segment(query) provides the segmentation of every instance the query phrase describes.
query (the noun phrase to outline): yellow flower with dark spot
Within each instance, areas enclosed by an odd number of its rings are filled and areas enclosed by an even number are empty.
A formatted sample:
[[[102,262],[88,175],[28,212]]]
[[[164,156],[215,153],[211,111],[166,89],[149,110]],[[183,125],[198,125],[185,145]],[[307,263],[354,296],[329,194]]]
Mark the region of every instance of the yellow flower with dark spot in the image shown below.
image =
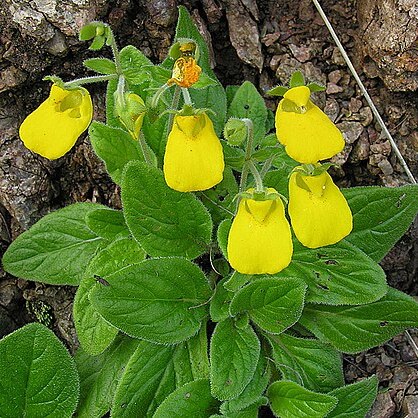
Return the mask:
[[[224,162],[223,150],[219,139],[214,130],[212,122],[206,114],[202,113],[197,115],[185,116],[176,115],[174,121],[172,129],[168,137],[165,153],[163,170],[168,186],[175,190],[183,192],[197,191],[209,189],[223,180]]]
[[[237,214],[234,219],[229,233],[227,249],[229,263],[237,271],[244,274],[275,274],[288,266],[291,260],[293,249],[290,226],[285,216],[284,205],[280,199],[260,201],[244,197],[240,202]],[[277,193],[275,189],[268,188],[268,193]],[[250,189],[250,193],[254,190]]]
[[[202,71],[201,67],[197,64],[195,59],[190,56],[184,56],[176,59],[172,72],[172,78],[169,79],[167,83],[169,86],[175,84],[181,87],[186,88],[190,87],[199,80],[200,75]]]
[[[49,97],[34,111],[26,117],[21,126],[19,131],[20,137],[27,148],[36,153],[51,160],[61,157],[71,149],[82,132],[86,130],[91,121],[93,113],[93,108],[91,99],[87,90],[81,87],[76,89],[66,90],[53,83],[51,88]]]
[[[350,208],[345,198],[333,181],[329,174],[326,171],[321,174],[316,176],[305,175],[299,172],[295,172],[291,175],[289,185],[289,204],[288,209],[293,230],[298,240],[305,246],[311,248],[316,248],[337,243],[351,232],[353,224],[352,215]]]
[[[310,91],[308,87],[304,86],[300,86],[289,89],[284,95],[277,108],[275,119],[276,132],[279,142],[284,145],[288,155],[295,160],[301,163],[314,163],[331,157],[340,152],[344,147],[345,142],[342,134],[325,113],[323,113],[310,99]]]

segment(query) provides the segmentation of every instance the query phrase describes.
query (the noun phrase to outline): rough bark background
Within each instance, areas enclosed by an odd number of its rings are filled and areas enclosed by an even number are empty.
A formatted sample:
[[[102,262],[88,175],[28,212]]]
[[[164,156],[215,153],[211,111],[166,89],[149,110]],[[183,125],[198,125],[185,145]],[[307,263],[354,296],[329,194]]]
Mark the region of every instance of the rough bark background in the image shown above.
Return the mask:
[[[3,250],[19,234],[48,212],[76,201],[93,201],[120,208],[119,191],[110,180],[85,137],[80,138],[75,148],[63,158],[50,162],[25,149],[18,137],[19,123],[48,95],[49,83],[40,81],[45,75],[56,74],[65,80],[89,74],[82,66],[83,59],[95,56],[77,37],[79,29],[90,20],[103,20],[111,25],[121,46],[133,43],[155,62],[163,59],[173,37],[179,3],[186,6],[210,45],[214,69],[223,84],[239,84],[247,78],[263,91],[287,80],[293,71],[300,69],[310,81],[326,83],[326,93],[316,94],[316,101],[338,125],[345,135],[347,146],[334,160],[342,167],[332,173],[341,186],[378,184],[396,186],[407,183],[407,179],[360,93],[341,56],[310,0],[291,2],[284,0],[204,0],[200,1],[154,0],[3,0],[0,5],[0,243]],[[418,85],[418,6],[415,0],[323,0],[322,5],[347,49],[413,173],[418,175],[417,89]],[[418,416],[418,359],[403,334],[381,347],[356,356],[345,356],[345,370],[347,383],[377,373],[383,389],[370,416],[381,418]],[[71,320],[73,289],[69,287],[53,287],[13,278],[0,271],[0,336],[42,315],[49,319],[55,332],[74,350],[77,343]],[[416,222],[381,264],[388,274],[389,284],[415,296],[418,289],[418,226]],[[95,85],[89,89],[93,95],[96,119],[104,119],[104,86]],[[266,97],[267,104],[274,110],[275,101]],[[105,50],[99,54],[109,57],[109,51]]]

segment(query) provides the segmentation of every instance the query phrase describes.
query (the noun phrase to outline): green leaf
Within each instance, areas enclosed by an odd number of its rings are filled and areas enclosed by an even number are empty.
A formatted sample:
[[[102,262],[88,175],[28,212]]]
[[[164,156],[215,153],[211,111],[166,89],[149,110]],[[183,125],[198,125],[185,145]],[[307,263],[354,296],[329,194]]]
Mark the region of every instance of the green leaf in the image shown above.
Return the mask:
[[[405,329],[418,326],[418,305],[412,298],[397,290],[389,288],[386,296],[376,302],[365,305],[353,306],[335,306],[307,304],[301,318],[300,323],[322,340],[328,342],[340,351],[348,353],[356,353],[380,345]]]
[[[273,412],[281,418],[324,418],[334,408],[337,403],[337,397],[313,392],[293,382],[287,381],[276,381],[268,388],[268,396],[270,400],[270,404]]]
[[[270,377],[270,368],[269,368],[264,355],[260,355],[254,375],[252,379],[241,394],[234,399],[229,400],[221,404],[220,411],[224,414],[228,416],[232,413],[245,409],[259,400],[261,396],[264,392],[268,384]]]
[[[343,385],[344,381],[341,354],[334,349],[329,345],[315,339],[299,338],[284,333],[277,336],[268,335],[267,337],[273,349],[273,358],[277,368],[281,372],[283,379],[290,380],[300,384],[308,389],[321,392],[327,392]]]
[[[143,156],[139,148],[138,144],[126,131],[97,122],[93,122],[89,128],[89,135],[95,153],[105,162],[106,168],[112,179],[116,183],[120,185],[122,176],[123,169],[127,163],[133,160],[143,161]]]
[[[58,339],[49,329],[38,323],[31,323],[8,335],[0,341],[0,416],[4,418],[37,417],[64,418],[70,418],[75,410],[79,394],[79,380],[73,359]]]
[[[326,87],[318,83],[310,83],[306,86],[310,89],[311,93],[316,92],[325,91],[326,89]]]
[[[233,292],[228,291],[224,286],[225,281],[226,283],[227,277],[217,283],[215,291],[210,303],[210,314],[212,321],[217,322],[227,319],[229,316],[229,306],[233,296]]]
[[[410,185],[397,188],[379,187],[358,187],[342,190],[353,213],[353,230],[349,236],[345,239],[362,250],[373,259],[377,262],[381,260],[406,231],[414,219],[418,211],[418,185]]]
[[[333,305],[355,305],[374,302],[384,296],[387,292],[386,277],[384,272],[380,266],[360,250],[347,242],[341,241],[335,245],[314,249],[306,248],[294,239],[294,251],[291,264],[286,268],[276,275],[276,277],[297,277],[303,280],[308,285],[307,302],[316,303],[323,303]]]
[[[106,121],[107,125],[112,127],[119,128],[126,132],[124,126],[116,115],[114,107],[115,107],[114,98],[114,94],[117,88],[118,84],[118,79],[109,80],[107,84],[106,95]]]
[[[279,334],[297,322],[301,314],[303,309],[306,286],[303,281],[295,278],[260,278],[239,290],[234,297],[230,305],[230,312],[233,317],[242,312],[248,312],[250,319],[260,327],[268,332]]]
[[[211,86],[216,86],[220,83],[216,80],[215,80],[207,75],[206,73],[202,72],[200,76],[198,81],[194,84],[193,83],[192,88],[197,89],[202,89]]]
[[[249,324],[243,327],[237,327],[232,319],[226,319],[216,325],[210,344],[210,362],[211,366],[210,370],[212,395],[221,400],[233,399],[239,395],[253,378],[257,365],[260,354],[260,343],[255,333]]]
[[[81,384],[80,397],[77,413],[77,418],[100,418],[110,410],[118,383],[121,378],[128,361],[135,351],[140,341],[119,335],[108,349],[98,356],[91,356],[86,353],[80,348],[75,355],[75,359],[80,377]]]
[[[284,96],[284,95],[289,89],[288,87],[282,86],[278,85],[280,86],[277,86],[268,91],[267,94],[273,96]]]
[[[119,237],[127,237],[130,233],[126,225],[122,211],[115,210],[108,208],[99,208],[90,212],[86,216],[86,224],[94,233],[103,238],[111,241]]]
[[[232,221],[229,219],[224,219],[220,224],[218,228],[217,235],[218,244],[225,258],[227,259],[227,249],[228,237],[230,229],[232,225]]]
[[[102,35],[98,35],[94,37],[93,40],[88,49],[93,51],[97,51],[101,49],[105,44],[106,40],[106,37]]]
[[[207,331],[206,326],[203,325],[199,331],[198,334],[186,341],[190,362],[192,374],[195,380],[202,378],[209,378],[209,367],[208,346],[208,342]]]
[[[295,71],[292,75],[289,83],[290,87],[291,88],[305,85],[305,80],[303,75],[302,72],[298,71]]]
[[[112,60],[105,58],[90,58],[92,59],[87,59],[83,61],[84,66],[98,73],[108,75],[112,74],[116,74],[116,68],[115,64]]]
[[[89,261],[104,241],[89,229],[85,222],[85,218],[88,213],[100,207],[100,205],[88,203],[77,203],[51,213],[42,218],[27,231],[21,234],[9,247],[3,257],[3,267],[9,273],[21,278],[59,285],[78,285]]]
[[[191,89],[190,94],[193,102],[197,108],[207,108],[211,109],[215,112],[216,116],[210,118],[214,121],[214,128],[218,135],[221,135],[226,117],[226,95],[224,89],[217,79],[211,67],[209,50],[204,39],[194,23],[187,9],[183,6],[179,6],[179,15],[176,30],[175,41],[182,38],[193,39],[199,47],[199,58],[198,63],[201,67],[203,71],[209,77],[217,82],[217,85],[209,86],[202,90]]]
[[[167,186],[160,170],[139,162],[132,162],[125,169],[122,184],[122,200],[126,222],[132,234],[148,254],[154,257],[165,256],[183,256],[192,259],[205,252],[211,239],[212,223],[210,216],[202,203],[195,198],[192,194],[175,191]]]
[[[379,380],[374,376],[370,377],[370,378],[336,389],[329,393],[330,395],[334,396],[338,399],[338,403],[336,407],[326,418],[356,418],[365,417],[365,416],[372,406],[377,394]]]
[[[197,266],[185,259],[179,258],[167,258],[165,259],[149,259],[139,264],[133,265],[119,271],[107,277],[109,286],[95,285],[90,294],[90,299],[97,310],[107,321],[129,335],[156,343],[171,344],[186,340],[197,333],[206,314],[206,307],[204,303],[209,299],[211,291],[208,283],[203,273]]]
[[[265,136],[266,131],[267,109],[264,100],[255,87],[251,82],[245,81],[238,89],[228,109],[228,117],[243,118],[248,118],[252,120],[254,125],[254,138],[256,144]]]
[[[151,417],[157,407],[176,387],[173,359],[174,347],[153,344],[146,341],[140,341],[137,349],[130,359],[126,366],[122,377],[118,385],[112,407],[112,417],[116,418],[129,417]]]
[[[150,78],[150,71],[149,67],[153,65],[151,61],[139,50],[135,46],[129,45],[120,50],[120,60],[123,74],[128,82],[134,85],[137,85],[142,83]]]
[[[235,147],[230,146],[226,141],[221,141],[221,146],[222,144],[223,149],[225,164],[231,168],[237,171],[241,171],[244,163],[245,158],[245,154],[243,149]]]
[[[200,379],[189,383],[179,388],[168,396],[155,412],[153,418],[209,418],[213,413],[217,412],[219,402],[211,396],[209,380],[205,379]]]
[[[96,277],[100,280],[106,280],[107,276],[127,266],[143,261],[146,255],[133,239],[123,238],[112,243],[97,254],[91,261],[82,280],[78,289],[74,300],[73,311],[74,322],[78,338],[82,347],[88,354],[95,355],[100,354],[111,344],[119,330],[106,322],[92,305],[89,298],[89,294],[91,290],[97,282]]]

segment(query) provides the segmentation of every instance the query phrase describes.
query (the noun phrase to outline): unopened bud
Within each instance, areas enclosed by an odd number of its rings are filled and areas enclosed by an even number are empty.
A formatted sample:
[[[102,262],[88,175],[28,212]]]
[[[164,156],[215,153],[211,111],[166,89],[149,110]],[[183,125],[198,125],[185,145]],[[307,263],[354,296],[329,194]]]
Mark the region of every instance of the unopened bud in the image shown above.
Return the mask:
[[[245,140],[247,136],[247,128],[245,123],[242,119],[230,118],[226,124],[224,130],[224,136],[228,143],[233,146],[240,146]]]

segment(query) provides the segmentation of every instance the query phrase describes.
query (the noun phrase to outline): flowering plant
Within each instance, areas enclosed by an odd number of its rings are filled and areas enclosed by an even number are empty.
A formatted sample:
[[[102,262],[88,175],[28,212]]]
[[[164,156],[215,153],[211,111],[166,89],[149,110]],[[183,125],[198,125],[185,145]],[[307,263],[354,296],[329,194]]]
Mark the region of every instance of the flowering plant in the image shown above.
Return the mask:
[[[91,203],[76,203],[45,216],[13,242],[2,259],[6,271],[18,277],[50,284],[77,286],[73,314],[80,347],[73,359],[49,330],[40,324],[29,324],[0,341],[0,416],[29,416],[70,417],[76,411],[78,417],[99,418],[111,410],[111,417],[258,417],[259,408],[268,405],[276,416],[297,418],[364,417],[376,396],[378,381],[375,377],[344,386],[341,353],[355,353],[383,343],[408,327],[418,326],[418,305],[412,298],[388,286],[378,263],[404,233],[418,211],[418,186],[394,188],[362,187],[339,190],[328,173],[331,164],[320,162],[340,152],[344,145],[342,134],[311,100],[311,93],[321,89],[317,84],[306,84],[300,72],[295,73],[288,88],[280,86],[269,93],[282,96],[274,119],[255,87],[248,80],[238,87],[222,88],[210,66],[208,49],[185,8],[180,8],[175,41],[165,62],[153,65],[136,47],[128,46],[119,51],[109,26],[96,21],[84,27],[79,38],[92,41],[91,49],[111,46],[115,61],[97,57],[84,63],[100,75],[65,83],[54,76],[50,96],[21,126],[21,138],[29,149],[53,160],[66,153],[89,124],[89,140],[115,183],[121,186],[122,211]],[[92,113],[90,97],[82,84],[107,81],[107,123],[90,122]]]

